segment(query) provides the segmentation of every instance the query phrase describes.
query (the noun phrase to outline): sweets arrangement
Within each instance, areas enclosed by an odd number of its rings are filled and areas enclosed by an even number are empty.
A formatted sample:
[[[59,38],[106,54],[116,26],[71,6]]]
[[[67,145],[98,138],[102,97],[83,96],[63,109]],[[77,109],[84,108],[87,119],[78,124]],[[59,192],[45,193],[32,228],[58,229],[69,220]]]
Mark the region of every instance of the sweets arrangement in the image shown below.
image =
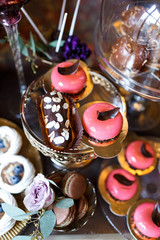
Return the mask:
[[[110,62],[113,66],[126,75],[133,77],[138,73],[142,71],[142,67],[146,65],[155,68],[159,68],[159,60],[160,62],[159,55],[160,50],[159,43],[159,21],[152,21],[152,18],[157,18],[159,13],[155,5],[150,14],[150,9],[141,5],[137,5],[130,7],[126,10],[122,12],[118,30],[121,36],[117,38],[116,42],[112,46],[110,58]]]
[[[75,228],[79,228],[83,226],[88,220],[88,216],[92,213],[93,215],[96,202],[96,197],[93,195],[95,194],[88,181],[85,176],[78,172],[73,171],[69,172],[60,171],[49,174],[47,178],[52,181],[56,184],[56,186],[52,185],[52,187],[58,197],[48,208],[54,212],[56,217],[56,223],[54,229],[57,230],[61,230],[65,231],[74,229]],[[57,205],[58,202],[66,199],[69,198],[74,199],[74,203],[71,207],[67,208],[59,208]],[[90,195],[89,191],[93,192]],[[84,216],[89,215],[86,217]]]

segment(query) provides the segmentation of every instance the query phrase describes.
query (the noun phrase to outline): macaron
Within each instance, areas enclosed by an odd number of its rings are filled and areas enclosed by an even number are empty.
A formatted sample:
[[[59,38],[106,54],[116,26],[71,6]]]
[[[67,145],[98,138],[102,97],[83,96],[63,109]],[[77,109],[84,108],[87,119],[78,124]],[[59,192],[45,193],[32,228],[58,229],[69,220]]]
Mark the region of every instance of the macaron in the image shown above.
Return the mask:
[[[81,198],[79,198],[76,202],[76,219],[78,219],[78,220],[84,217],[88,210],[88,202],[85,196],[83,195],[82,194]]]
[[[64,176],[65,175],[60,172],[53,173],[55,172],[51,173],[47,176],[47,180],[48,179],[54,182],[57,186],[57,188],[55,185],[51,184],[52,189],[57,193],[60,191],[61,187],[62,180]]]
[[[76,210],[75,203],[72,207],[68,208],[60,208],[56,206],[56,205],[58,201],[55,201],[52,205],[52,207],[51,207],[56,216],[56,222],[55,229],[56,227],[58,228],[65,227],[69,225],[71,223],[72,223],[75,217]],[[65,197],[63,197],[59,200],[65,199]]]
[[[80,173],[76,172],[72,171],[74,172],[70,172],[65,175],[62,181],[62,190],[63,194],[75,200],[80,198],[85,192],[87,187],[87,183],[86,178]]]

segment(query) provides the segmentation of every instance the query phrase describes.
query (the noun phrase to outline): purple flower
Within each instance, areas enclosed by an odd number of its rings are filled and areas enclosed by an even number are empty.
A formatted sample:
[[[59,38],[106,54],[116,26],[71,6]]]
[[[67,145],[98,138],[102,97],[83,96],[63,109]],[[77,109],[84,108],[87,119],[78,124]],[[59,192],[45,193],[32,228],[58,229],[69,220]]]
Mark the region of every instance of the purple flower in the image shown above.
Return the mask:
[[[40,174],[38,174],[34,179],[33,183],[29,184],[31,185],[27,187],[25,191],[25,197],[23,201],[24,204],[27,209],[31,212],[37,211],[43,208],[45,208],[52,204],[55,198],[55,194],[53,190],[50,186],[49,180],[45,178],[44,175]]]
[[[81,43],[78,37],[77,37],[73,35],[74,36],[69,36],[65,43],[63,47],[63,56],[65,60],[73,58],[80,59],[84,61],[88,58],[91,53],[90,49],[89,49],[85,43]]]

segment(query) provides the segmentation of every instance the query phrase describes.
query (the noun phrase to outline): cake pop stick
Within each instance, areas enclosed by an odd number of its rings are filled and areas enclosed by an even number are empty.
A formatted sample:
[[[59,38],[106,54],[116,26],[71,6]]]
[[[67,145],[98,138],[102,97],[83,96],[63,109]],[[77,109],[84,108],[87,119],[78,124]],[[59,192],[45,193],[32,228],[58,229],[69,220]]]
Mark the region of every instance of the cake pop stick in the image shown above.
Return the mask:
[[[47,41],[37,27],[33,21],[24,8],[23,6],[21,9],[23,13],[26,17],[36,32],[44,44],[47,45]]]
[[[68,13],[65,13],[64,15],[62,24],[60,32],[57,43],[56,47],[55,52],[58,53],[60,48],[60,45],[62,38],[65,26]]]
[[[74,13],[71,25],[69,33],[69,36],[72,36],[73,34],[76,21],[77,16],[80,3],[80,0],[77,0],[77,1]]]
[[[64,15],[65,8],[66,4],[66,0],[63,0],[61,11],[59,22],[58,27],[58,31],[62,30],[61,29],[63,19]]]

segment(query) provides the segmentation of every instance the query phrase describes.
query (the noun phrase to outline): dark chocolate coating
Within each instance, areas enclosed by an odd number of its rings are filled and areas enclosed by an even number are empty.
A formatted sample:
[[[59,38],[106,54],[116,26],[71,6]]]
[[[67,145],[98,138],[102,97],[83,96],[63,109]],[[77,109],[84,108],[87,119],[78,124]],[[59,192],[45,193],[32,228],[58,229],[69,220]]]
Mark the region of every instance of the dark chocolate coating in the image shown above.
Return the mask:
[[[43,135],[47,145],[56,149],[57,150],[69,149],[72,145],[75,138],[75,135],[71,123],[73,119],[74,118],[73,113],[75,107],[73,105],[71,106],[70,102],[67,97],[63,96],[60,92],[53,91],[41,97],[40,104],[38,104],[40,112],[40,122]]]
[[[122,71],[127,71],[131,73],[134,72],[136,73],[137,72],[140,70],[147,60],[148,55],[148,51],[146,49],[143,45],[140,45],[135,42],[132,41],[130,37],[125,36],[120,38],[118,38],[116,43],[112,46],[112,49],[110,58],[110,62],[117,68]]]
[[[142,22],[143,24],[144,19],[143,15],[146,11],[147,9],[145,7],[138,5],[140,6],[135,6],[130,8],[122,13],[122,25],[121,27],[122,33],[127,35],[132,36],[134,34],[136,34],[135,31],[137,32],[137,36],[140,30]],[[139,26],[136,25],[139,24]],[[137,27],[139,27],[139,31],[138,28]]]

